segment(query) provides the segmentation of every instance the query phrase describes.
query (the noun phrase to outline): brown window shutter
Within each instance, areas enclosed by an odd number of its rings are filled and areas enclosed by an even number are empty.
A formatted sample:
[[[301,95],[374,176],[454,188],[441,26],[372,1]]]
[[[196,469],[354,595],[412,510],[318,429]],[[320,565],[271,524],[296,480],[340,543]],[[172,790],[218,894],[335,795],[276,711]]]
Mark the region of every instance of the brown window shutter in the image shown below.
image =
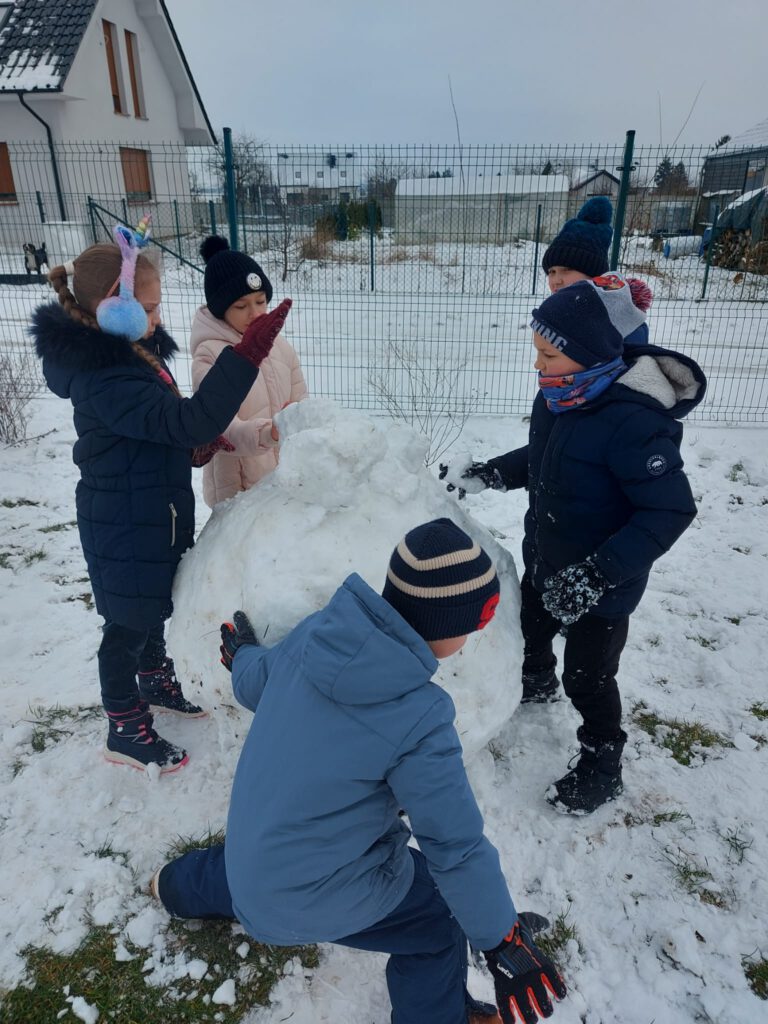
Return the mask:
[[[16,189],[12,171],[7,142],[0,142],[0,202],[16,202],[17,198]]]
[[[129,202],[137,202],[151,200],[152,196],[149,156],[146,150],[128,147],[120,147],[120,155],[125,185],[126,197]]]
[[[103,18],[102,22],[104,39],[113,103],[114,113],[125,113],[122,108],[122,104],[115,51],[116,37],[114,24]]]
[[[125,39],[134,112],[135,117],[140,118],[146,117],[145,113],[140,79],[138,45],[137,35],[125,29]]]

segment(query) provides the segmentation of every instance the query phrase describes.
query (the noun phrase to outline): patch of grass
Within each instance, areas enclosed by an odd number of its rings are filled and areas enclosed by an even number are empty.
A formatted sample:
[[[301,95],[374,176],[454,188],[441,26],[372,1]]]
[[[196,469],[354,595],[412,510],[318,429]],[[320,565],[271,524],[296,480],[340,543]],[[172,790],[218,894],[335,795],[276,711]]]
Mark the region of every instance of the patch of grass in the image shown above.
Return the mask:
[[[580,955],[584,952],[576,927],[567,920],[571,908],[568,906],[565,911],[559,914],[547,930],[536,935],[536,943],[546,955],[550,957],[559,968],[562,964],[567,944],[572,940],[577,943]]]
[[[198,836],[178,836],[167,848],[168,859],[173,859],[181,856],[193,850],[208,848],[225,843],[225,829],[211,830],[209,827],[208,831]]]
[[[80,996],[99,1010],[99,1020],[148,1024],[236,1024],[250,1007],[268,1003],[270,990],[296,957],[304,969],[316,967],[318,960],[316,947],[269,947],[250,942],[251,948],[244,960],[236,953],[244,936],[228,922],[208,923],[193,930],[183,922],[173,921],[167,936],[167,950],[153,956],[171,961],[181,952],[186,960],[203,959],[210,967],[201,981],[187,977],[174,980],[171,986],[158,987],[147,983],[145,951],[131,949],[133,960],[115,960],[115,936],[106,928],[94,928],[73,955],[65,956],[40,948],[26,948],[28,987],[18,987],[5,994],[0,1011],[0,1024],[39,1024],[56,1021],[63,1010],[68,1009],[64,988],[73,996]],[[211,996],[226,978],[235,978],[237,1002],[233,1007],[212,1004]]]
[[[739,461],[734,463],[728,475],[728,479],[732,482],[736,482],[740,479],[742,474],[744,474],[744,467],[743,462]]]
[[[768,1000],[768,960],[761,957],[757,959],[745,957],[742,961],[742,966],[749,985],[754,994],[759,998],[764,1000]]]
[[[718,646],[717,642],[708,638],[698,635],[688,635],[687,638],[697,643],[702,647],[709,650],[717,650]]]
[[[738,553],[741,553],[748,556],[751,552],[751,547],[747,546],[741,546],[737,545],[732,547],[732,550]]]
[[[115,851],[110,840],[106,838],[100,847],[88,852],[98,859],[113,859],[127,866],[128,862],[128,854],[123,851]]]
[[[743,862],[746,851],[751,848],[753,841],[752,839],[747,840],[741,833],[741,827],[734,829],[729,829],[724,833],[718,833],[729,847],[729,857],[735,860],[739,865]]]
[[[47,552],[41,548],[32,551],[26,552],[23,557],[23,561],[26,566],[30,566],[34,563],[43,560],[47,558]]]
[[[103,709],[98,705],[87,705],[76,707],[63,707],[59,705],[50,707],[38,707],[30,708],[31,722],[35,726],[31,738],[31,747],[34,752],[39,753],[59,742],[62,738],[72,735],[75,730],[69,726],[91,718],[103,718]]]
[[[77,521],[70,521],[63,523],[55,524],[39,528],[38,531],[44,533],[50,533],[57,532],[72,528],[77,525]]]
[[[11,499],[5,498],[0,501],[0,505],[5,508],[28,507],[38,507],[40,503],[37,501],[23,498],[17,499]]]
[[[742,616],[726,616],[725,619],[728,622],[734,625],[738,626],[742,620]]]
[[[699,722],[681,720],[672,718],[666,719],[648,709],[641,701],[633,708],[633,719],[638,726],[655,739],[660,740],[661,746],[670,750],[675,760],[682,765],[689,766],[696,755],[703,756],[702,748],[729,747],[733,746],[725,737]]]
[[[712,881],[712,875],[707,869],[699,867],[680,852],[680,856],[664,853],[667,859],[674,869],[677,881],[688,894],[697,896],[704,903],[725,909],[728,904],[724,897],[718,892],[703,885],[703,883]]]
[[[2,551],[0,554],[0,568],[7,569],[12,569],[10,562],[11,555],[12,553],[8,551]]]
[[[748,709],[750,713],[760,720],[764,720],[768,719],[768,706],[763,700],[752,704]]]
[[[686,812],[679,810],[673,810],[665,812],[661,812],[654,814],[651,820],[652,824],[657,827],[662,824],[667,823],[675,823],[685,820],[692,821],[690,815]]]

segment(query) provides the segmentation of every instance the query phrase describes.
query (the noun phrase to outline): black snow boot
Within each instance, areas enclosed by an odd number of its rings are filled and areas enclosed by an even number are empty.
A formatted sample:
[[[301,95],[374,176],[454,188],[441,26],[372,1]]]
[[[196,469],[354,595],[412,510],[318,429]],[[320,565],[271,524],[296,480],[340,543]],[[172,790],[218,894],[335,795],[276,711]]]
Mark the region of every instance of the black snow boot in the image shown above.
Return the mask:
[[[186,752],[158,736],[153,727],[153,717],[146,702],[141,699],[113,703],[130,705],[123,710],[106,710],[109,721],[109,731],[104,752],[105,758],[112,763],[128,765],[143,770],[152,770],[152,766],[157,766],[160,774],[173,772],[186,765],[189,759]]]
[[[532,703],[553,703],[559,701],[559,680],[553,667],[536,672],[522,672],[522,679],[523,693],[521,699],[521,704]]]
[[[621,763],[622,754],[628,735],[621,731],[619,736],[612,740],[599,739],[588,733],[582,725],[576,733],[581,747],[576,764],[565,776],[550,786],[546,795],[548,802],[560,812],[583,815],[591,813],[603,804],[616,798],[623,790]]]
[[[142,699],[150,704],[150,711],[170,711],[187,718],[198,718],[207,716],[208,712],[199,706],[187,700],[182,693],[181,685],[176,678],[173,660],[166,657],[158,669],[151,671],[138,673],[139,692]]]

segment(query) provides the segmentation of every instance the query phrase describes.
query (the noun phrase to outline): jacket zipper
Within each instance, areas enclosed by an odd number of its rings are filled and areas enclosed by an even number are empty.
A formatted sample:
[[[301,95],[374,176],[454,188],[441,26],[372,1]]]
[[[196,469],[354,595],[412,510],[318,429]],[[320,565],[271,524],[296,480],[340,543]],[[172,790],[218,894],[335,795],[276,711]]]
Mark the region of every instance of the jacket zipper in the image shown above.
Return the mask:
[[[176,538],[176,526],[177,512],[173,503],[169,503],[169,507],[171,514],[171,522],[172,526],[171,539],[171,547],[175,546]]]

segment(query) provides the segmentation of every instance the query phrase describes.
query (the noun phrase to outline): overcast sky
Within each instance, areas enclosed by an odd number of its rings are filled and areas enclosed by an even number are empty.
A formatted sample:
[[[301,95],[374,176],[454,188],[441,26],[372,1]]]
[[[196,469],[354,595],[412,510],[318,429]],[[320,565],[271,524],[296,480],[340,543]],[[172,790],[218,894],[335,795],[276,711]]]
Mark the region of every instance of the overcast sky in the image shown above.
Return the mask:
[[[724,132],[734,136],[768,117],[767,0],[582,0],[269,0],[165,0],[214,127],[227,125],[271,143],[455,143],[457,137],[448,84],[450,74],[463,143],[525,143],[620,142],[628,128],[637,130],[637,143],[669,146],[681,130],[680,143],[713,144]]]

